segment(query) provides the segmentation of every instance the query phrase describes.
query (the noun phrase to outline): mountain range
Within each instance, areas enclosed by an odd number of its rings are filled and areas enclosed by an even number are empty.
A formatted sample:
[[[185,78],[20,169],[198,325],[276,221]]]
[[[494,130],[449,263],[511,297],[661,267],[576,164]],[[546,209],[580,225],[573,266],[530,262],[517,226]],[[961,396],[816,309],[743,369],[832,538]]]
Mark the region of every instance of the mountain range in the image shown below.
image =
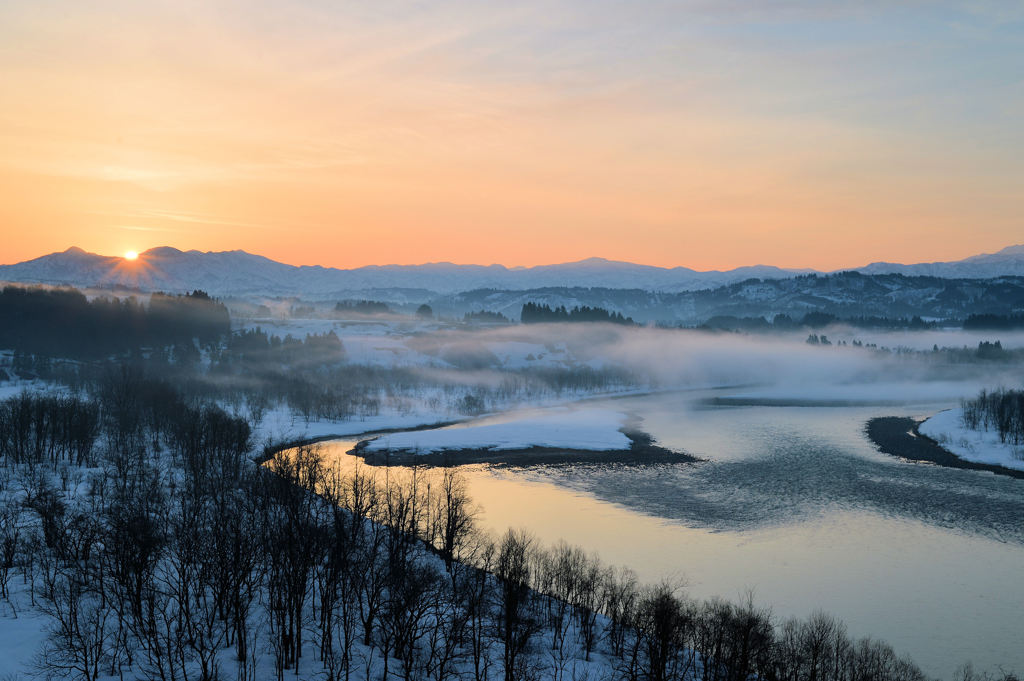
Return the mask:
[[[470,311],[485,310],[502,313],[511,319],[517,319],[525,302],[571,309],[577,306],[599,307],[624,314],[641,323],[658,322],[673,325],[721,324],[725,328],[733,328],[738,318],[763,317],[769,321],[782,314],[798,320],[810,313],[820,313],[846,319],[869,318],[907,319],[919,317],[929,320],[962,320],[972,315],[1020,315],[1024,310],[1024,277],[1008,276],[989,278],[949,278],[898,274],[867,274],[845,271],[831,274],[816,274],[777,279],[751,279],[714,288],[671,293],[624,289],[590,288],[542,288],[526,290],[504,290],[484,289],[437,297],[429,301],[433,310],[448,318],[458,318]]]
[[[401,299],[427,299],[481,289],[516,291],[553,287],[631,289],[662,293],[678,293],[726,286],[752,279],[778,280],[818,271],[761,265],[722,271],[698,271],[683,267],[665,268],[594,258],[569,263],[520,268],[442,263],[415,265],[374,265],[351,269],[289,265],[243,251],[204,252],[163,247],[149,249],[134,260],[94,254],[75,247],[16,264],[0,265],[0,281],[146,291],[184,292],[198,288],[221,297],[301,297],[312,301],[378,295],[388,291]],[[850,270],[866,274],[895,274],[964,279],[983,279],[1004,276],[1024,276],[1024,245],[1016,245],[992,254],[977,255],[959,261],[913,264],[878,262]]]

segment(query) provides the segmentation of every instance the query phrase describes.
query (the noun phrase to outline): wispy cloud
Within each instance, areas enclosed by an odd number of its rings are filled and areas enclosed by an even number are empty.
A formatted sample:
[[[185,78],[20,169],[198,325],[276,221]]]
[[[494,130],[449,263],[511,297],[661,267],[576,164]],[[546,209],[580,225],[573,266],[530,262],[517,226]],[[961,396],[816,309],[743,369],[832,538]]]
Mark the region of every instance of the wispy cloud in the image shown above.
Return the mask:
[[[184,230],[162,227],[152,227],[132,225],[116,225],[117,230],[118,229],[129,231],[147,232],[170,233],[182,233]]]
[[[34,187],[0,212],[9,224],[51,224],[76,243],[121,223],[155,229],[176,224],[195,246],[249,247],[308,262],[336,256],[329,264],[433,260],[532,262],[582,258],[595,251],[659,264],[725,267],[759,261],[838,268],[873,259],[944,259],[1004,245],[1019,231],[1024,199],[1015,189],[1024,178],[1022,14],[996,2],[834,2],[742,0],[624,3],[607,0],[514,3],[285,2],[225,3],[107,0],[85,4],[58,0],[50,4],[10,3],[0,6],[0,171],[7,186]],[[38,230],[21,230],[24,256],[35,254]],[[87,217],[97,210],[119,218],[104,225]],[[808,238],[829,230],[830,244]],[[530,256],[543,243],[547,255]]]

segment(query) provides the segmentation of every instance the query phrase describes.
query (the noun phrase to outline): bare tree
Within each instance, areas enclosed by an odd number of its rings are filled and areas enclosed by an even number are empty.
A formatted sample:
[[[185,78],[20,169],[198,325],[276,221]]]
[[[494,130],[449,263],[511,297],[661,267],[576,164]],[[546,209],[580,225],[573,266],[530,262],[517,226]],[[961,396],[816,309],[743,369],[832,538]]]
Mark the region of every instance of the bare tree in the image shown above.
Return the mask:
[[[22,520],[23,512],[20,504],[12,497],[6,497],[0,504],[0,598],[9,599],[9,593],[8,586],[11,573],[22,547]]]
[[[532,593],[530,588],[531,568],[536,541],[533,536],[524,531],[509,529],[499,543],[493,572],[499,581],[498,602],[498,620],[499,636],[503,649],[503,668],[505,681],[515,681],[522,678],[524,662],[523,657],[533,636],[542,628],[542,621],[532,610]]]
[[[103,594],[90,584],[80,566],[61,567],[51,558],[43,569],[38,599],[41,609],[52,618],[47,637],[36,659],[36,667],[47,677],[59,676],[94,681],[100,676],[108,653],[111,631],[109,623],[113,610],[104,602]]]

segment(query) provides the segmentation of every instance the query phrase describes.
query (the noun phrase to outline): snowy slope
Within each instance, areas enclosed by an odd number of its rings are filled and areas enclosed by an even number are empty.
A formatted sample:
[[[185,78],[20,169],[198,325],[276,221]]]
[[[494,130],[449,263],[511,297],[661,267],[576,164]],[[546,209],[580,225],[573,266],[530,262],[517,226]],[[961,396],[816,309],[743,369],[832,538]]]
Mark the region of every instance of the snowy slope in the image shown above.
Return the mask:
[[[998,434],[995,430],[975,430],[964,427],[961,417],[961,409],[957,408],[941,412],[924,421],[919,427],[920,432],[938,442],[946,449],[961,458],[973,462],[997,465],[1024,471],[1024,445],[1016,445],[1000,442]]]
[[[948,278],[981,278],[997,276],[1024,276],[1024,245],[1017,245],[1004,248],[996,253],[975,255],[959,261],[910,264],[903,264],[884,262],[876,262],[858,269],[865,274],[902,274],[910,276],[930,276]]]

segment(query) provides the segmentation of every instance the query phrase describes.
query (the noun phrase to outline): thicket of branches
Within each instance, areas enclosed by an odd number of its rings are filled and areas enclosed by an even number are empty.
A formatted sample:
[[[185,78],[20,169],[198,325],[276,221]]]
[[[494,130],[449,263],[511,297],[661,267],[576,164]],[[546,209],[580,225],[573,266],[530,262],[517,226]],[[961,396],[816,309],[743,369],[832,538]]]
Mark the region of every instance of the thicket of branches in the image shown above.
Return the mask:
[[[968,428],[980,430],[995,430],[999,435],[1001,441],[1005,443],[1024,444],[1024,391],[1011,389],[998,389],[990,391],[983,389],[976,398],[961,401],[963,425]]]

